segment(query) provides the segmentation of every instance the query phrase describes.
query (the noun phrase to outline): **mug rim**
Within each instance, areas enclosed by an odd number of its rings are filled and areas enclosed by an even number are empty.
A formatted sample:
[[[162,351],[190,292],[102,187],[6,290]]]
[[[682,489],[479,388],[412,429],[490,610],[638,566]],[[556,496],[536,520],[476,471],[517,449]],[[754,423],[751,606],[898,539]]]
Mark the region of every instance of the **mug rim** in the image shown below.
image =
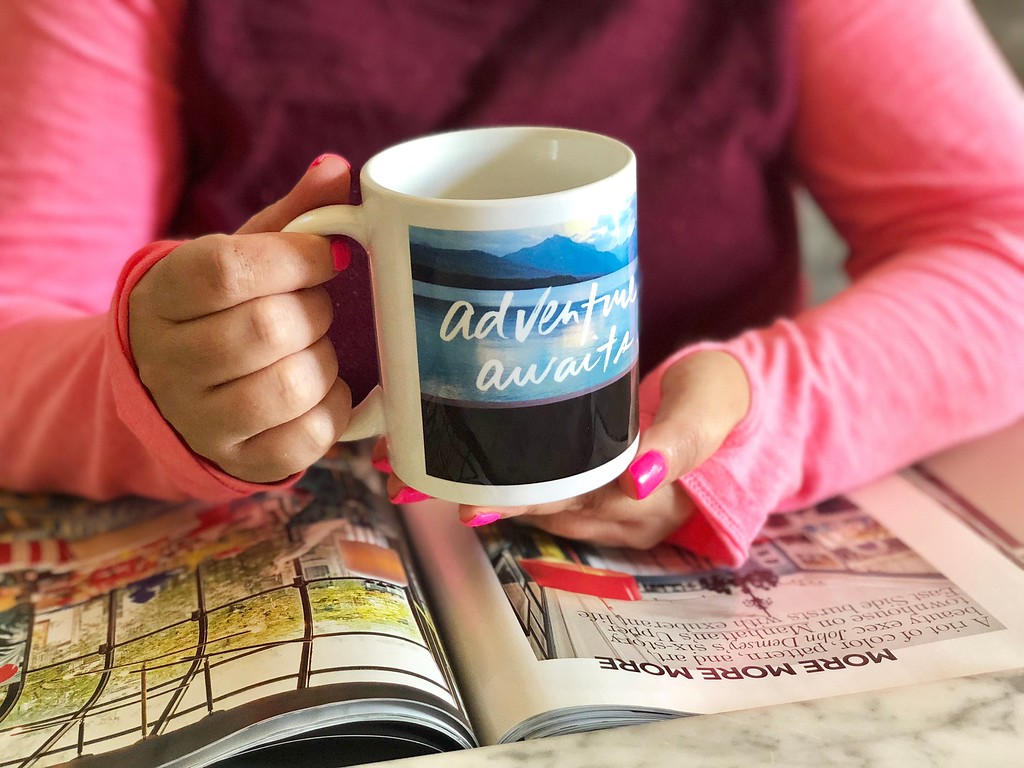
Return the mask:
[[[386,148],[372,156],[364,165],[359,174],[360,184],[364,190],[369,187],[378,193],[422,204],[459,207],[472,206],[503,206],[549,200],[559,196],[575,194],[598,186],[617,183],[626,174],[635,175],[636,160],[635,153],[625,142],[608,135],[582,129],[537,125],[501,125],[497,126],[473,127],[427,134],[406,140]],[[416,145],[450,141],[485,134],[509,134],[540,138],[547,134],[551,139],[562,138],[596,141],[616,149],[623,154],[621,160],[613,170],[589,181],[562,189],[525,195],[494,197],[445,197],[402,190],[380,181],[376,168],[388,160],[390,155],[408,151]]]

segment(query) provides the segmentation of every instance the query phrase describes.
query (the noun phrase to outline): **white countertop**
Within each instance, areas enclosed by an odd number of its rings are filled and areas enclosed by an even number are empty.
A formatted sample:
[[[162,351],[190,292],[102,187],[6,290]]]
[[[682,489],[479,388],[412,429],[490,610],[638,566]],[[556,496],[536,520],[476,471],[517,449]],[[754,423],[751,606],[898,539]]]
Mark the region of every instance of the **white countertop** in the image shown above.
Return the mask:
[[[390,762],[388,768],[523,768],[646,768],[656,766],[685,766],[689,768],[714,768],[762,766],[791,766],[889,768],[921,765],[966,768],[1019,765],[1024,762],[1024,670],[903,687],[891,690],[691,718]]]
[[[1024,765],[1024,669],[771,707],[687,718],[644,725],[390,762],[389,768],[465,768],[483,766],[490,768],[645,768],[649,766],[686,766],[692,768],[738,766],[863,766],[873,768],[922,765],[968,767]],[[926,464],[965,497],[988,511],[995,506],[1024,522],[1024,425],[1024,421],[1009,429],[942,454]]]

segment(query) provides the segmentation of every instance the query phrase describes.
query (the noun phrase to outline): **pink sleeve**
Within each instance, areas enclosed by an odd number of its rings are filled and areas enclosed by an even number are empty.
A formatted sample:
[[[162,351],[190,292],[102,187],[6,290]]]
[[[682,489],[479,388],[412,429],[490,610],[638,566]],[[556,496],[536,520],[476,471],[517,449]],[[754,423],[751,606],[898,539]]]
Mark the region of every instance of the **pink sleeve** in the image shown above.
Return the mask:
[[[4,43],[0,48],[0,230],[0,452],[0,487],[7,489],[61,491],[101,498],[133,493],[169,498],[192,496],[222,498],[247,493],[257,488],[229,477],[192,454],[160,416],[136,376],[126,340],[127,295],[133,285],[173,244],[155,244],[126,259],[167,225],[181,181],[182,148],[177,125],[178,96],[173,82],[181,0],[134,0],[70,3],[59,0],[5,0],[0,6]]]
[[[738,564],[770,511],[803,506],[853,488],[944,447],[1010,423],[1024,415],[1024,97],[966,0],[932,0],[918,4],[896,0],[802,0],[799,9],[800,102],[793,147],[800,177],[849,243],[852,286],[828,303],[721,345],[741,361],[753,387],[753,407],[744,422],[708,462],[680,480],[703,511],[670,538],[723,561]],[[657,401],[661,368],[644,381],[648,401]]]

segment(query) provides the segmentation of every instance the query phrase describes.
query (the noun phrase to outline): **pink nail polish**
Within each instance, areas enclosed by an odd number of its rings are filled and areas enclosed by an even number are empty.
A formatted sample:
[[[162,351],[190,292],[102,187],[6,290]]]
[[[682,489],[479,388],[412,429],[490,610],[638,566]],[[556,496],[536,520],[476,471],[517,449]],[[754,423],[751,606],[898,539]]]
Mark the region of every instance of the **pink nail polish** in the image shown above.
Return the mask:
[[[638,458],[629,466],[628,471],[634,482],[638,499],[644,499],[658,487],[665,478],[667,471],[665,458],[660,452],[652,450],[645,453]]]
[[[336,271],[343,271],[349,267],[351,263],[351,248],[348,242],[344,238],[336,237],[331,237],[331,249],[334,265]]]
[[[478,514],[468,521],[462,523],[468,527],[481,527],[495,522],[501,518],[501,514],[497,512],[487,512]]]
[[[398,504],[417,502],[432,498],[427,494],[407,486],[405,486],[396,494],[390,498],[390,502]]]
[[[322,154],[313,160],[308,169],[311,169],[321,164],[326,158],[330,156],[329,152],[324,154]]]
[[[372,466],[379,471],[385,473],[389,474],[393,471],[388,456],[383,457],[372,462]]]

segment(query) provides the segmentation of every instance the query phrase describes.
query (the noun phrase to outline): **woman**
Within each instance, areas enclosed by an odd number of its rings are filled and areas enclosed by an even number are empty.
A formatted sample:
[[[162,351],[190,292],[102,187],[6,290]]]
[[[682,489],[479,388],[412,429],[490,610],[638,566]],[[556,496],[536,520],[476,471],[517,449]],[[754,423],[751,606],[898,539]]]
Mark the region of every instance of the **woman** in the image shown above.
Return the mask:
[[[595,130],[626,140],[638,153],[645,426],[637,459],[621,481],[588,497],[535,509],[462,509],[467,524],[520,514],[558,534],[644,547],[666,537],[725,563],[739,563],[767,514],[849,489],[940,448],[1009,423],[1024,412],[1024,101],[965,0],[832,2],[825,0],[731,4],[641,1],[372,4],[159,0],[81,4],[16,0],[0,10],[7,43],[0,55],[0,78],[13,86],[0,97],[0,356],[6,368],[0,426],[6,456],[0,486],[20,490],[61,490],[100,498],[126,493],[227,498],[290,482],[343,431],[351,402],[373,382],[372,343],[362,255],[320,238],[275,234],[286,221],[312,206],[349,201],[350,170],[381,148],[406,137],[459,126],[510,123],[558,124]],[[803,310],[790,187],[796,181],[808,187],[850,245],[853,286],[823,306]],[[398,501],[418,496],[393,477],[388,486]],[[321,157],[302,174],[308,158],[333,147],[344,154]],[[197,238],[147,245],[167,235]]]

